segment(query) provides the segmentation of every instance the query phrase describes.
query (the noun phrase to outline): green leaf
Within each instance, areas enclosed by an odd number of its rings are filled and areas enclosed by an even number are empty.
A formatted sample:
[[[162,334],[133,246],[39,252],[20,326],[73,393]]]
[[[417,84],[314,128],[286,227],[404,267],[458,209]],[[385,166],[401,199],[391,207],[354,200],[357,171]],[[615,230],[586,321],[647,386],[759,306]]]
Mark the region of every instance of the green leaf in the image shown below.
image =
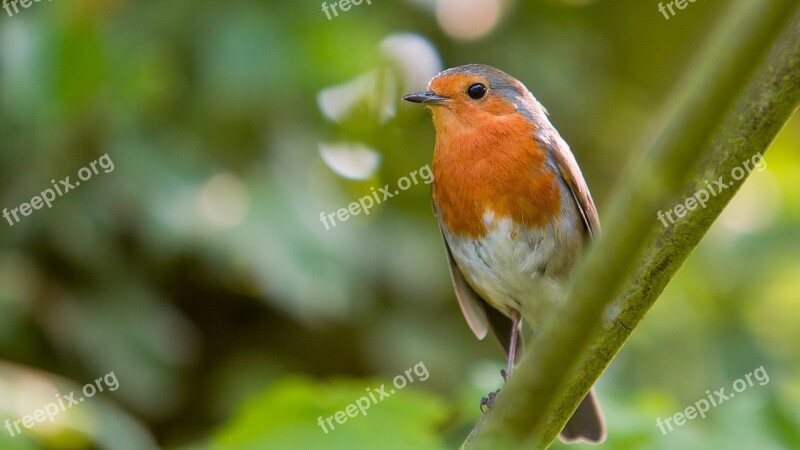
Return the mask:
[[[246,403],[236,417],[214,437],[211,448],[244,450],[269,448],[298,449],[369,449],[380,448],[384,450],[413,448],[436,449],[446,448],[437,431],[448,414],[448,408],[442,400],[409,383],[404,389],[396,389],[391,383],[368,380],[337,380],[329,382],[316,382],[303,378],[284,378],[271,385],[261,396]],[[336,421],[335,414],[358,402],[365,406],[365,416],[355,407],[350,407],[351,416],[339,414],[342,424]],[[384,390],[388,397],[381,398],[376,390]],[[325,429],[319,424],[320,418],[325,424]]]

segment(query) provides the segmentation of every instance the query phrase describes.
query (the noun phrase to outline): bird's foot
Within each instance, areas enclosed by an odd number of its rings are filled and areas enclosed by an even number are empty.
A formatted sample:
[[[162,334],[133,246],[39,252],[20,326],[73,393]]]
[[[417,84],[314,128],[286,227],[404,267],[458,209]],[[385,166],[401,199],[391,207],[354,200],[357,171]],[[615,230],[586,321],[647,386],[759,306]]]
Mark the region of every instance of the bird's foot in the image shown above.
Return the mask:
[[[484,407],[490,410],[492,406],[498,395],[500,391],[499,388],[497,391],[491,392],[486,397],[482,397],[480,405],[481,412],[485,412]]]
[[[500,391],[499,389],[490,393],[485,397],[481,397],[480,408],[483,413],[485,406],[488,410],[492,407],[494,402]],[[504,385],[509,380],[510,376],[505,369],[501,369],[500,374],[504,381]]]

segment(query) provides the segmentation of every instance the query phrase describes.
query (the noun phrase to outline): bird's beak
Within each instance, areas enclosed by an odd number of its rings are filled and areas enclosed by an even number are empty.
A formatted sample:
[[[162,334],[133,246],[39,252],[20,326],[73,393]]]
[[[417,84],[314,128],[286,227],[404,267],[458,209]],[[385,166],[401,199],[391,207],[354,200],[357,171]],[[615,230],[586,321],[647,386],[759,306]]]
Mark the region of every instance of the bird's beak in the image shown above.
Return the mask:
[[[415,103],[434,105],[441,105],[445,103],[449,98],[447,97],[440,96],[431,91],[425,91],[427,92],[414,93],[403,96],[403,100]]]

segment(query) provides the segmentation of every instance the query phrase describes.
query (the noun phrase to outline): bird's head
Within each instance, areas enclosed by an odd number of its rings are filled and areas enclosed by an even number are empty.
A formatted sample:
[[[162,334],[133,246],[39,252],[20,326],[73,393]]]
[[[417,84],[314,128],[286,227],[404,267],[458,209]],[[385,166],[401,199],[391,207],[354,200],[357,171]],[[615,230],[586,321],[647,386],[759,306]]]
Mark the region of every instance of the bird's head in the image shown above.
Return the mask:
[[[484,65],[472,64],[449,69],[440,73],[429,82],[428,91],[406,95],[403,99],[410,102],[423,104],[432,110],[435,126],[441,131],[442,127],[456,126],[460,128],[472,128],[477,125],[493,123],[499,117],[520,112],[529,119],[534,119],[532,109],[542,109],[522,83],[496,68]]]

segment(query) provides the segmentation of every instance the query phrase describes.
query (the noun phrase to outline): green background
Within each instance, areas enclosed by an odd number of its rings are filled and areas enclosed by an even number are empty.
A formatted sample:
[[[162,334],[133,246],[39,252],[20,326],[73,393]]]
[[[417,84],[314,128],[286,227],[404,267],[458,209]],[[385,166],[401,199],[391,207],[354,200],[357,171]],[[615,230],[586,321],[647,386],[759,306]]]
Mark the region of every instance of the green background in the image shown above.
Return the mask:
[[[372,0],[328,20],[319,2],[59,0],[35,3],[11,17],[0,9],[0,208],[13,209],[93,161],[107,153],[115,165],[13,226],[0,221],[0,421],[13,421],[114,370],[120,385],[14,437],[0,428],[0,448],[242,448],[456,448],[479,416],[478,399],[499,386],[503,355],[495,342],[475,340],[460,314],[452,291],[427,185],[421,182],[363,214],[328,229],[318,219],[430,163],[434,136],[428,112],[398,100],[405,93],[421,90],[438,69],[469,63],[493,64],[521,80],[541,101],[579,161],[602,217],[625,163],[638,152],[699,47],[725,9],[727,2],[694,2],[667,21],[654,1]],[[608,425],[607,449],[800,448],[800,121],[795,117],[769,150],[766,171],[754,173],[596,386]],[[678,412],[763,365],[770,382],[754,386],[664,437],[655,422]],[[430,373],[327,434],[316,424],[421,361]]]

